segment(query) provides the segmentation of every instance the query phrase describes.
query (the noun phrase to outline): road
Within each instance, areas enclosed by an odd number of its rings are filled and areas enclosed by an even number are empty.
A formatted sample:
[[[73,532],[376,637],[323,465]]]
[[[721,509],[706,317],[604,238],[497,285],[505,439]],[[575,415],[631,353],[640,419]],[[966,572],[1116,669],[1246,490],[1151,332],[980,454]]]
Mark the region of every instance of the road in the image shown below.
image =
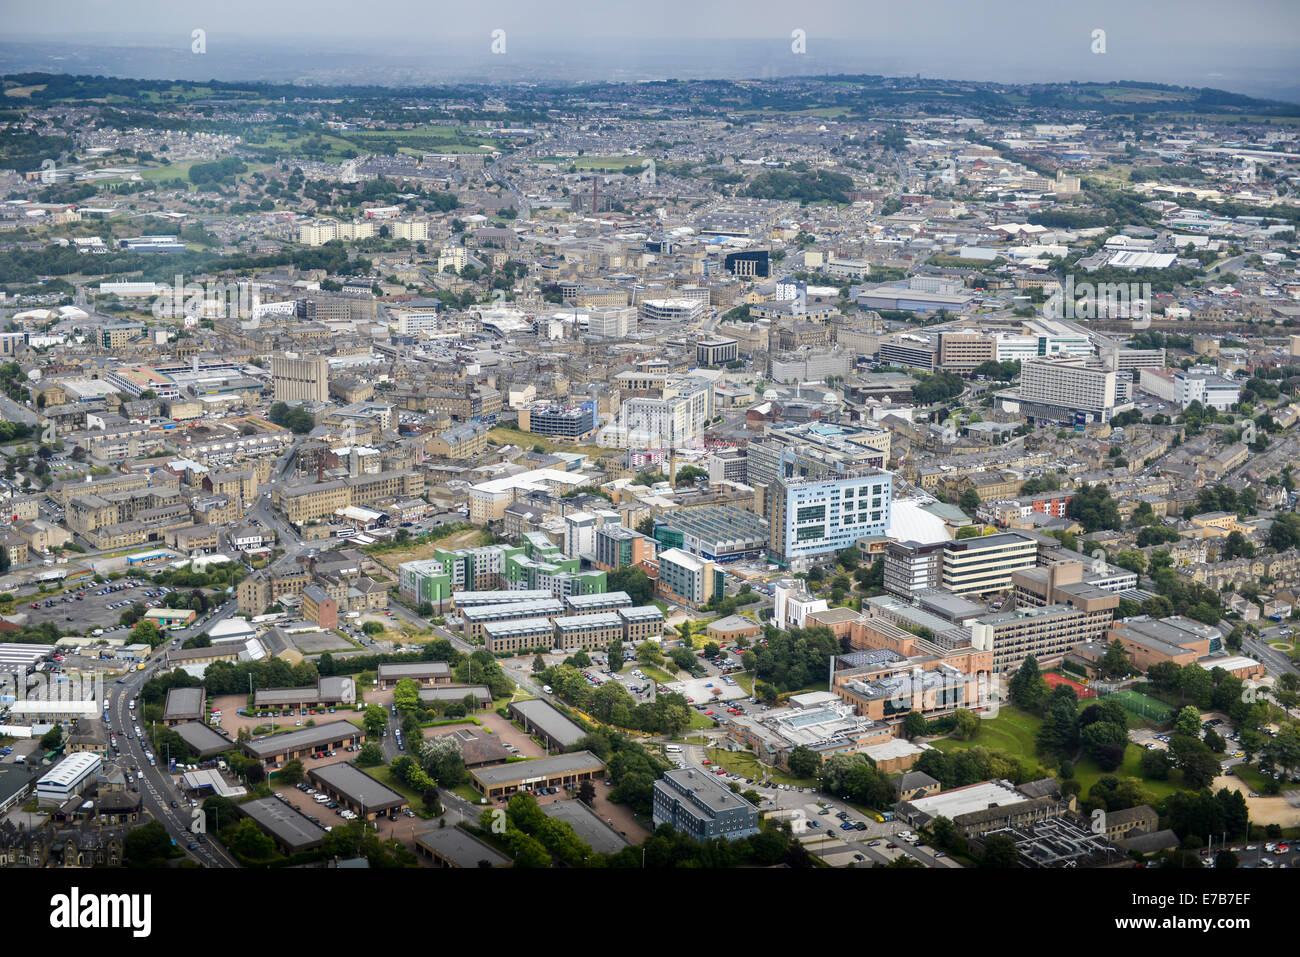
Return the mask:
[[[487,179],[502,183],[514,200],[518,220],[528,220],[531,216],[531,209],[521,190],[507,179],[502,165],[505,158],[504,156],[499,158],[490,166]]]
[[[0,412],[3,412],[3,419],[10,421],[15,421],[34,426],[38,421],[37,415],[29,409],[15,402],[6,396],[0,394]]]
[[[111,731],[116,736],[121,755],[120,760],[136,777],[136,786],[141,795],[143,807],[153,818],[162,822],[171,838],[183,849],[196,838],[189,830],[192,820],[191,810],[166,772],[166,755],[155,755],[159,767],[151,767],[144,755],[144,745],[134,731],[136,717],[129,707],[130,700],[136,697],[147,680],[157,672],[161,656],[159,652],[144,671],[131,672],[122,679],[123,684],[109,683],[104,694],[108,696]],[[204,837],[194,850],[185,850],[187,855],[206,867],[225,868],[238,866],[212,838]],[[175,809],[169,805],[174,799],[180,806]],[[148,729],[142,726],[140,730],[148,734]]]
[[[1290,641],[1290,628],[1280,626],[1276,629],[1265,629],[1259,639],[1247,634],[1243,638],[1242,650],[1246,654],[1255,658],[1265,665],[1270,673],[1277,675],[1287,673],[1300,674],[1300,670],[1293,665],[1287,655],[1268,646],[1264,639],[1283,637]]]

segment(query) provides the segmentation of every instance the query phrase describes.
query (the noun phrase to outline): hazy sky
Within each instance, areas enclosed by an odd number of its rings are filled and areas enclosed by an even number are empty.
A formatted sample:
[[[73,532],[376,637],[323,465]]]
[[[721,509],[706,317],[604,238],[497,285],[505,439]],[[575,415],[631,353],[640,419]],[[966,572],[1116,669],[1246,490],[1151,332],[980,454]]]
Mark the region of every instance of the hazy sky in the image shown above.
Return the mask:
[[[1242,89],[1268,72],[1272,86],[1300,85],[1300,0],[1089,0],[1085,3],[1050,0],[806,0],[797,4],[784,0],[486,0],[450,3],[433,0],[210,0],[167,2],[160,0],[0,0],[0,40],[10,52],[25,39],[100,46],[155,45],[187,53],[193,29],[205,30],[209,53],[237,54],[269,45],[301,55],[324,49],[426,59],[434,67],[440,54],[489,57],[490,32],[502,28],[515,61],[556,58],[571,63],[637,53],[636,69],[646,71],[663,62],[664,76],[681,75],[673,54],[712,64],[717,76],[754,75],[754,49],[771,58],[772,74],[799,72],[923,73],[927,76],[987,80],[1138,79]],[[806,31],[807,57],[792,60],[790,34],[796,28]],[[1093,53],[1093,30],[1105,30],[1106,53]],[[114,68],[121,75],[153,75],[139,62],[140,73]]]
[[[60,0],[50,3],[4,0],[0,8],[5,35],[34,34],[92,39],[97,34],[189,32],[193,28],[249,37],[271,34],[346,38],[363,36],[407,41],[486,36],[495,27],[538,38],[742,38],[787,37],[796,26],[813,36],[867,41],[878,36],[934,45],[938,51],[967,52],[976,44],[991,54],[1034,54],[1024,44],[1056,45],[1069,37],[1087,37],[1093,28],[1106,29],[1111,43],[1164,49],[1173,56],[1181,43],[1209,49],[1216,45],[1298,49],[1300,42],[1300,4],[1292,0],[1101,0],[1064,4],[1046,0],[943,0],[883,2],[879,0],[811,0],[796,4],[783,0],[654,0],[645,3],[620,0],[510,0],[474,3],[419,0],[239,0],[163,2],[156,0]]]

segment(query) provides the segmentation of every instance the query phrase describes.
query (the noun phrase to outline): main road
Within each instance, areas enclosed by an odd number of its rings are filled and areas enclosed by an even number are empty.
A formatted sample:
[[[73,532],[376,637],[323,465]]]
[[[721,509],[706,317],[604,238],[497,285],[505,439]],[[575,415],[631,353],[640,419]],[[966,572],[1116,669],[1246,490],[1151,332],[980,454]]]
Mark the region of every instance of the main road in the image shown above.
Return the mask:
[[[143,686],[160,668],[162,645],[144,671],[131,671],[118,683],[106,684],[105,694],[110,706],[106,714],[121,754],[118,760],[129,768],[136,778],[134,783],[141,796],[143,808],[156,820],[161,822],[174,842],[190,857],[206,867],[225,868],[239,866],[212,838],[198,838],[190,831],[194,815],[166,769],[167,755],[154,754],[160,766],[151,766],[145,756],[144,743],[134,730],[142,705],[138,702],[134,712],[129,707],[130,701],[136,698]],[[192,851],[187,848],[188,843],[198,842]],[[150,730],[142,725],[140,729],[146,736]],[[174,800],[179,807],[170,806]]]

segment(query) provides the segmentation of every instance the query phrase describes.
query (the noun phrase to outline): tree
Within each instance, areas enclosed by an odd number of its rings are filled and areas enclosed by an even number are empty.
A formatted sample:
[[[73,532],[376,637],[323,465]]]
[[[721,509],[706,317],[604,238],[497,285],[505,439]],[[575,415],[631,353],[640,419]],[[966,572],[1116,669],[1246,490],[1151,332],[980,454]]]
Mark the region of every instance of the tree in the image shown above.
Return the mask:
[[[1187,755],[1181,763],[1184,781],[1188,786],[1194,789],[1208,788],[1221,771],[1219,760],[1202,745],[1202,750],[1195,751]]]
[[[660,645],[653,641],[647,640],[636,646],[636,651],[638,659],[645,664],[652,665],[658,665],[663,663],[663,654]]]
[[[357,762],[360,766],[371,767],[383,764],[384,758],[382,746],[377,741],[371,741],[362,745],[362,747],[358,755]]]
[[[910,738],[914,738],[924,736],[928,729],[928,724],[921,712],[914,710],[910,710],[905,718],[903,728],[905,737]]]
[[[1129,656],[1120,640],[1115,638],[1109,645],[1101,663],[1101,672],[1104,677],[1123,677],[1131,673],[1133,669]]]
[[[980,720],[971,710],[962,708],[957,710],[955,717],[956,722],[952,736],[960,740],[973,740],[979,732]]]
[[[595,789],[590,780],[583,780],[579,786],[577,794],[578,800],[589,807],[593,806],[596,794]]]
[[[1080,733],[1080,741],[1085,752],[1105,771],[1115,770],[1122,762],[1127,734],[1125,727],[1108,721],[1096,721],[1083,728]]]
[[[273,840],[265,834],[252,818],[245,817],[228,826],[222,833],[222,841],[232,853],[248,860],[257,861],[268,859],[275,855],[275,845]]]
[[[1201,725],[1198,709],[1189,705],[1184,707],[1179,711],[1174,725],[1173,734],[1188,736],[1195,739],[1200,739]]]
[[[399,711],[413,711],[420,706],[419,685],[411,678],[401,678],[396,684],[394,690],[394,704]]]
[[[968,488],[961,494],[958,505],[964,512],[973,515],[981,504],[981,499],[977,491],[973,488]]]
[[[800,745],[791,750],[787,763],[792,775],[801,778],[811,778],[816,776],[820,769],[822,761],[821,756],[807,747]]]
[[[63,743],[64,733],[62,725],[56,724],[40,738],[39,744],[41,749],[45,751],[51,751],[57,749]]]
[[[1009,836],[995,833],[984,839],[984,853],[980,860],[980,866],[990,868],[1013,868],[1019,865],[1018,851],[1015,843]]]
[[[293,786],[301,782],[305,777],[305,769],[301,760],[294,759],[288,762],[284,765],[280,772],[280,782],[285,785]]]
[[[153,868],[165,866],[165,861],[177,852],[162,822],[157,820],[152,820],[146,824],[131,829],[125,840],[123,850],[123,864],[129,868]]]
[[[1011,699],[1019,707],[1035,711],[1047,696],[1049,689],[1040,672],[1035,658],[1031,655],[1025,658],[1013,677],[1008,688]]]
[[[1237,854],[1230,850],[1225,849],[1216,853],[1214,866],[1217,868],[1235,868],[1239,867],[1239,858]]]
[[[367,736],[372,739],[379,738],[386,727],[388,716],[384,709],[377,704],[371,703],[366,706],[363,717],[363,724]]]
[[[1168,754],[1164,749],[1156,749],[1147,751],[1140,757],[1139,768],[1143,777],[1152,780],[1163,781],[1168,779],[1171,769],[1171,765]]]
[[[452,788],[468,781],[468,776],[459,739],[454,735],[448,734],[433,738],[423,743],[420,748],[420,759],[425,771],[443,787]]]
[[[532,670],[535,674],[545,670],[547,666],[543,657],[540,653],[535,656],[532,666]]]
[[[1077,746],[1079,737],[1077,705],[1063,698],[1054,698],[1047,708],[1037,734],[1037,745],[1042,752],[1051,752],[1072,753]]]

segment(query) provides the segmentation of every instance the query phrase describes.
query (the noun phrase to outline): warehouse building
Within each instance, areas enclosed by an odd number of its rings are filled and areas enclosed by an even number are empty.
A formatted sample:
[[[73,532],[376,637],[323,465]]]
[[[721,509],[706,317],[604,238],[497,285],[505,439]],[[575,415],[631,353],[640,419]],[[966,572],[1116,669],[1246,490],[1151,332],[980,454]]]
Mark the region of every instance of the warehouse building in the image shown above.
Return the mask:
[[[321,751],[341,749],[361,742],[362,730],[347,721],[334,721],[326,724],[271,736],[243,743],[242,748],[245,754],[260,761],[266,766],[308,756]]]
[[[565,800],[548,803],[541,806],[541,810],[549,818],[566,821],[572,826],[579,839],[591,847],[594,852],[602,854],[618,854],[629,842],[591,809],[578,800]]]
[[[264,708],[277,709],[291,708],[296,710],[350,706],[356,703],[355,682],[352,676],[320,677],[315,686],[295,688],[261,689],[254,693],[254,708],[260,710]]]
[[[421,701],[427,704],[437,702],[461,703],[466,698],[472,696],[475,702],[475,707],[480,709],[489,706],[493,699],[490,691],[487,687],[478,685],[444,685],[429,689],[421,689],[418,694]]]
[[[364,820],[373,820],[380,816],[395,817],[408,803],[404,797],[348,762],[339,762],[312,769],[308,773],[308,778],[318,789],[356,813]]]
[[[315,849],[322,845],[327,832],[289,804],[272,797],[268,797],[238,804],[237,810],[255,821],[276,843],[281,849],[290,854]]]
[[[63,759],[37,781],[36,790],[39,805],[43,807],[60,807],[73,796],[83,793],[103,763],[100,755],[92,752],[78,752]]]
[[[503,867],[510,865],[511,861],[489,846],[458,827],[443,827],[424,832],[415,836],[415,850],[418,855],[432,862],[434,867],[453,868]]]
[[[192,754],[202,759],[231,750],[235,746],[230,740],[201,722],[187,722],[176,726],[173,729],[185,742]]]
[[[545,701],[538,699],[529,699],[511,703],[508,709],[513,718],[519,721],[525,731],[540,738],[547,747],[559,751],[575,746],[582,740],[586,732]]]
[[[472,786],[482,794],[493,799],[506,798],[521,790],[545,787],[570,787],[605,774],[605,764],[591,752],[585,751],[505,764],[500,766],[476,769],[470,772]]]
[[[206,700],[204,688],[171,688],[167,694],[163,718],[166,725],[172,726],[191,721],[203,722],[205,718]]]
[[[383,663],[378,666],[377,677],[380,688],[390,688],[395,686],[400,679],[409,678],[424,686],[432,686],[440,684],[450,684],[452,679],[450,667],[446,662],[430,661],[428,662],[402,663]]]

